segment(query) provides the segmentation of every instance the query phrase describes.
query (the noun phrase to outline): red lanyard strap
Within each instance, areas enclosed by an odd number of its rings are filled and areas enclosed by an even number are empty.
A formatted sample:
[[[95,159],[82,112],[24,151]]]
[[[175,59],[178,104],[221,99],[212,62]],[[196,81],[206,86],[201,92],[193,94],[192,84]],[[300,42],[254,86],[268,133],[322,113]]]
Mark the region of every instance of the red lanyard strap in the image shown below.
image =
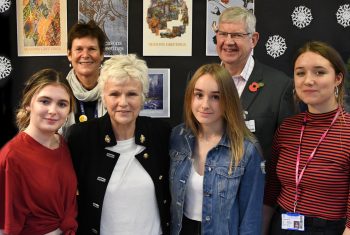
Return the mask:
[[[304,132],[307,120],[306,114],[305,112],[302,128],[301,126],[301,131],[300,135],[299,144],[297,155],[296,166],[295,180],[296,184],[295,198],[294,207],[294,214],[297,206],[299,185],[303,176],[304,172],[306,169],[309,163],[313,158],[319,146],[326,136],[338,117],[340,113],[340,108],[339,108],[332,121],[330,125],[327,129],[322,135],[317,144],[308,158],[305,164],[299,175],[300,158],[301,154],[301,145]]]

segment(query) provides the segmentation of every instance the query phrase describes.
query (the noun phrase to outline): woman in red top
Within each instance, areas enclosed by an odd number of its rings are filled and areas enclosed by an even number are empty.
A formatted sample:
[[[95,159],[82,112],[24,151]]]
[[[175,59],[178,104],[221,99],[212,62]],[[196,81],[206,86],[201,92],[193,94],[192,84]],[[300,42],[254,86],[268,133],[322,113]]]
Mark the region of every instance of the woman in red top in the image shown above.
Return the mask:
[[[298,51],[294,65],[294,76],[295,90],[297,97],[307,105],[308,110],[289,118],[285,119],[277,131],[274,138],[272,156],[267,168],[267,178],[264,201],[264,234],[279,235],[305,234],[310,235],[350,235],[350,195],[349,191],[350,173],[350,115],[343,109],[344,81],[346,74],[346,69],[341,57],[338,52],[326,43],[316,41],[307,43]],[[272,208],[277,208],[276,212]]]
[[[28,81],[24,89],[22,102],[17,114],[17,124],[20,132],[1,149],[0,154],[0,234],[11,235],[37,235],[48,234],[52,235],[67,234],[75,234],[77,223],[75,218],[77,214],[76,199],[77,182],[68,149],[62,137],[56,131],[63,125],[69,113],[73,110],[74,102],[74,97],[67,80],[54,70],[50,69],[44,69],[33,75]]]

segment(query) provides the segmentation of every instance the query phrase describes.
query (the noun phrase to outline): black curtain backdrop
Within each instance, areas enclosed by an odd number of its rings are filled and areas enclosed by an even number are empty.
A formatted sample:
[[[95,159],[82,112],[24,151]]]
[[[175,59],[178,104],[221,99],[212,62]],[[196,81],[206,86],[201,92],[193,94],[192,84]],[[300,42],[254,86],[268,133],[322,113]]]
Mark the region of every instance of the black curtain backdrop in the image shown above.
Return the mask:
[[[320,40],[328,42],[340,52],[346,63],[350,55],[350,25],[350,0],[334,0],[330,1],[308,0],[279,1],[275,0],[255,0],[255,14],[257,18],[257,30],[260,34],[260,39],[254,53],[255,58],[264,63],[283,71],[292,77],[292,61],[295,50],[308,40]],[[17,130],[14,125],[14,112],[20,99],[24,81],[32,74],[40,69],[50,67],[67,74],[69,70],[68,59],[64,56],[17,57],[16,0],[12,0],[10,9],[0,14],[0,23],[2,43],[0,47],[0,55],[11,60],[12,72],[8,77],[0,80],[0,146],[14,136]],[[193,0],[192,56],[183,57],[173,56],[143,56],[150,68],[170,68],[170,89],[171,97],[170,101],[171,117],[164,119],[174,126],[182,121],[182,108],[184,92],[188,73],[196,69],[201,65],[206,63],[219,62],[218,57],[205,55],[206,47],[206,7],[207,1],[201,0]],[[142,58],[143,12],[143,0],[129,0],[128,40],[128,52],[139,54]],[[68,29],[77,21],[78,1],[74,0],[67,0],[67,8]],[[336,15],[340,8],[340,21],[345,27],[338,22]],[[292,15],[297,7],[297,13],[294,19]],[[300,27],[293,25],[293,19],[296,21]],[[269,53],[275,55],[275,59]],[[268,50],[266,45],[270,46]]]

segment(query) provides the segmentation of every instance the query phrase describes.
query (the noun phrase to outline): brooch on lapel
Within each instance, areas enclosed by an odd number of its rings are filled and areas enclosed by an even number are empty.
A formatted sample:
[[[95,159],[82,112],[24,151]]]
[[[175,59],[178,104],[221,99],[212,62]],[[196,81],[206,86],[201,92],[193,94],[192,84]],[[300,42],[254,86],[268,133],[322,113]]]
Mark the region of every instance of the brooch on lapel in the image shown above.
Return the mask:
[[[110,143],[111,139],[109,136],[110,135],[105,135],[105,139],[104,139],[106,143]]]
[[[264,86],[264,83],[260,82],[259,83],[255,82],[254,82],[250,84],[249,87],[249,91],[251,92],[255,92],[260,88]]]
[[[142,133],[140,137],[140,142],[143,143],[145,142],[146,138]]]

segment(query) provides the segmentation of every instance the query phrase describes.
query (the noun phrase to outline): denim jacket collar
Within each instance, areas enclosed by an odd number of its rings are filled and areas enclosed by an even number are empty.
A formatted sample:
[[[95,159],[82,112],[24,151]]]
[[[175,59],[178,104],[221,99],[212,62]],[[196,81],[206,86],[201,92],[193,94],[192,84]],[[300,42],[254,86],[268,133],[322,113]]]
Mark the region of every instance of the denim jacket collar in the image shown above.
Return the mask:
[[[191,130],[184,125],[183,125],[181,130],[180,133],[180,137],[182,134],[185,138],[188,144],[189,150],[192,152],[194,148],[195,140],[196,142],[196,137]],[[230,148],[230,146],[229,139],[226,133],[224,133],[221,138],[218,144],[219,147],[220,145],[225,147]]]

